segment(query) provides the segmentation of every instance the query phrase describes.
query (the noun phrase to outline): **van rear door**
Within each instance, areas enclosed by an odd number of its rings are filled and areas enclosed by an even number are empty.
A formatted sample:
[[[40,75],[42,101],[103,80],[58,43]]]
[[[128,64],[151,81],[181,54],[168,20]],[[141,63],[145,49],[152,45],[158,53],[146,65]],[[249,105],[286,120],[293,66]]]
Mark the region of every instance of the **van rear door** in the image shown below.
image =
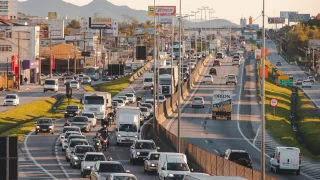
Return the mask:
[[[279,149],[280,155],[280,164],[279,162],[280,169],[288,169],[292,170],[300,168],[299,167],[299,162],[300,150],[297,148],[291,148],[287,147],[289,148],[283,148]],[[278,155],[279,157],[279,152]]]

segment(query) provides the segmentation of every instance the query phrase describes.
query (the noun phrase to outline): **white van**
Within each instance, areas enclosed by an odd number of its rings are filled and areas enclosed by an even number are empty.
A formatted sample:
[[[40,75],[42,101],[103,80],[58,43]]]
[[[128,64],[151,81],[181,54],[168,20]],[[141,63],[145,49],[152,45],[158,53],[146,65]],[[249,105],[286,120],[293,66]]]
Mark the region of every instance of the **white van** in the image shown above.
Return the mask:
[[[58,92],[59,85],[58,83],[58,79],[46,79],[44,83],[44,93],[47,91],[51,91]]]
[[[233,176],[210,176],[209,174],[201,173],[192,173],[188,175],[187,175],[182,179],[185,180],[248,180],[245,178]]]
[[[298,175],[300,174],[301,164],[301,157],[300,150],[299,148],[291,147],[276,147],[275,151],[274,153],[270,155],[270,170],[272,170],[276,173],[277,173],[282,170],[283,171],[294,171]]]
[[[181,153],[161,153],[160,156],[158,164],[158,178],[161,180],[169,179],[170,178],[179,179],[183,179],[185,175],[190,174],[190,170],[188,165],[186,155]]]

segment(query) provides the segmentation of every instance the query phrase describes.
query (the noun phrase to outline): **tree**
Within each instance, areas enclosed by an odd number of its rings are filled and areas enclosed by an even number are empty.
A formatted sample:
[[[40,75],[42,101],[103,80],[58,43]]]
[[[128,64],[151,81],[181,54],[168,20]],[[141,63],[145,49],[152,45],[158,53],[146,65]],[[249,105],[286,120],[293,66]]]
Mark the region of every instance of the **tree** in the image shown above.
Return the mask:
[[[80,23],[80,22],[76,20],[72,20],[68,25],[67,27],[69,28],[80,29],[81,28]]]
[[[66,36],[70,36],[71,28],[64,28],[64,35]]]

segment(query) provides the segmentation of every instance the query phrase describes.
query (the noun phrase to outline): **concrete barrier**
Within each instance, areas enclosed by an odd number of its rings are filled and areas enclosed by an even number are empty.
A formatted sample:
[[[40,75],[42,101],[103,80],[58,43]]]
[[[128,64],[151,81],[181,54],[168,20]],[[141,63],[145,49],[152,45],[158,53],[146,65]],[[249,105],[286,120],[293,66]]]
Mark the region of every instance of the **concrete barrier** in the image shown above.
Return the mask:
[[[144,72],[150,68],[150,62],[148,62],[136,72],[131,76],[129,80],[130,82],[134,82],[135,80],[136,79],[141,76]]]

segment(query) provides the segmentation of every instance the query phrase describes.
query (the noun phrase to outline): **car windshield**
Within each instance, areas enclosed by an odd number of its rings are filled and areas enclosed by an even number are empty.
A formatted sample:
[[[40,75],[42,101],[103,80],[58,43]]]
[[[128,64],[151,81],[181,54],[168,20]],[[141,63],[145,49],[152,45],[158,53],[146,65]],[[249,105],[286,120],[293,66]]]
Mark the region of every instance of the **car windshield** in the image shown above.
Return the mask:
[[[125,96],[119,96],[118,98],[125,100],[128,98]]]
[[[77,127],[65,127],[62,132],[64,133],[68,131],[79,131],[81,130]]]
[[[154,104],[153,100],[147,100],[144,102],[152,105]]]
[[[85,96],[84,103],[85,104],[91,104],[102,105],[106,102],[104,102],[104,97],[102,96]]]
[[[85,161],[105,161],[106,159],[104,155],[87,155],[85,159]]]
[[[194,100],[201,100],[203,99],[199,97],[195,97]]]
[[[94,114],[88,114],[85,113],[81,115],[84,116],[85,116],[89,118],[94,118]]]
[[[150,104],[141,104],[142,107],[152,108],[152,105]]]
[[[68,143],[69,142],[73,139],[86,139],[86,137],[84,136],[74,136],[70,135],[68,139]]]
[[[50,119],[40,119],[36,122],[39,124],[43,124],[52,123],[52,120]]]
[[[74,80],[74,78],[72,77],[66,77],[66,80]]]
[[[172,81],[172,79],[170,78],[166,79],[160,79],[159,83],[161,84],[159,85],[171,85]]]
[[[119,131],[133,132],[137,132],[137,128],[136,125],[132,124],[120,124]]]
[[[78,110],[80,108],[77,106],[67,106],[67,108],[65,109],[70,110]]]
[[[249,159],[249,154],[248,153],[244,153],[232,152],[230,155],[229,159],[232,160],[245,159]]]
[[[159,96],[159,100],[164,100],[165,99],[164,96]]]
[[[70,145],[71,148],[75,147],[77,145],[89,145],[87,141],[72,141]]]
[[[125,102],[121,99],[117,99],[113,101],[117,101],[119,103],[123,104]]]
[[[133,94],[125,94],[126,97],[133,97]]]
[[[211,78],[211,76],[205,76],[205,78]]]
[[[140,108],[140,111],[143,112],[148,112],[148,109],[146,108]]]
[[[94,152],[95,151],[93,147],[89,146],[78,146],[77,148],[76,146],[75,153],[79,153]]]
[[[152,82],[152,78],[146,78],[145,77],[144,82]]]
[[[86,117],[74,117],[72,120],[72,122],[88,122],[88,118]]]
[[[189,171],[188,165],[185,163],[167,163],[167,170],[176,171]]]
[[[112,104],[113,106],[117,106],[118,104],[118,102],[113,101]]]
[[[125,172],[125,171],[122,165],[121,164],[117,164],[111,163],[110,164],[106,163],[101,163],[99,168],[99,172],[108,172],[117,173],[121,173]]]
[[[65,139],[68,139],[70,137],[68,136],[79,134],[81,133],[71,132],[67,132],[65,136]]]
[[[78,84],[78,82],[74,81],[72,81],[71,84]]]
[[[84,77],[83,80],[89,80],[89,77]]]
[[[135,144],[135,148],[138,149],[155,149],[156,148],[154,143],[150,142],[138,142]]]
[[[16,95],[8,95],[4,98],[9,99],[16,99]]]
[[[45,83],[43,84],[48,85],[55,85],[55,81],[53,80],[45,80]]]
[[[150,156],[150,160],[159,160],[160,155],[158,154],[151,154]]]

